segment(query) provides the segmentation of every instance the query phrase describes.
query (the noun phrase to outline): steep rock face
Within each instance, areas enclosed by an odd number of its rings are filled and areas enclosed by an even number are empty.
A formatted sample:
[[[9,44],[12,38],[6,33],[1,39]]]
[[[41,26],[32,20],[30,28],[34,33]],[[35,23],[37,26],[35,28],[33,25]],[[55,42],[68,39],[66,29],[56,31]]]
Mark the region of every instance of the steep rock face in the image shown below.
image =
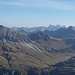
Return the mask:
[[[24,42],[22,41],[28,42],[29,40],[26,35],[24,35],[20,33],[18,33],[14,31],[9,28],[4,27],[0,27],[0,40],[4,40],[14,42]]]

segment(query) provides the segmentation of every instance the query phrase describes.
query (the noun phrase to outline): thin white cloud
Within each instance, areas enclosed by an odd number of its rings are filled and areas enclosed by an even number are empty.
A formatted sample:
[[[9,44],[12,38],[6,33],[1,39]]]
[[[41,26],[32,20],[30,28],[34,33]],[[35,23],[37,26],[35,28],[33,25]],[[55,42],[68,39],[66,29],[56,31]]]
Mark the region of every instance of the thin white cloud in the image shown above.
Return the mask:
[[[17,2],[13,1],[0,1],[0,5],[1,5],[5,6],[3,5],[7,6],[5,5],[16,6],[23,6],[23,3],[19,2],[15,1]]]
[[[75,10],[75,6],[70,4],[71,5],[64,3],[53,0],[0,0],[0,5],[10,5],[17,6],[30,7],[42,7],[53,8],[67,10]]]

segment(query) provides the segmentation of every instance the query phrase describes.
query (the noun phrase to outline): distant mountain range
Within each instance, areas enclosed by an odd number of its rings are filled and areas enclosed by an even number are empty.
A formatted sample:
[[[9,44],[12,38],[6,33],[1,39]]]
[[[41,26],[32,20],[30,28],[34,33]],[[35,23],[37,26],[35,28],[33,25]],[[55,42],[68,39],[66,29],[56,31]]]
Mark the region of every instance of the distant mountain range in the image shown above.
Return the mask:
[[[0,26],[0,74],[3,75],[75,75],[75,57],[75,27],[71,26],[70,26],[67,28],[59,25],[55,26],[50,25],[49,27],[41,27],[25,28],[8,28],[1,25]]]
[[[25,27],[18,28],[16,27],[11,28],[16,31],[25,32],[37,32],[46,30],[53,31],[54,31],[60,28],[64,28],[66,26],[56,25],[50,25],[47,27],[43,26],[37,27],[29,27],[31,28]]]
[[[71,26],[70,26],[67,28],[63,27],[65,28],[60,28],[57,30],[53,31],[45,30],[44,33],[51,36],[58,38],[69,37],[75,37],[75,27]]]

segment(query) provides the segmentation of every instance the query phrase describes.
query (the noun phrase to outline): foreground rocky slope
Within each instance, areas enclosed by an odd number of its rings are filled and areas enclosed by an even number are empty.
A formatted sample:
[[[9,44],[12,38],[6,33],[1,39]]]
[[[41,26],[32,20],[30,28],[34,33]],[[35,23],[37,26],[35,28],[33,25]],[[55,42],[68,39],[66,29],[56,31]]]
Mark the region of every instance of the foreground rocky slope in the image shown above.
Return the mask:
[[[43,74],[39,74],[42,75],[75,75],[75,56],[63,62],[57,63],[59,64],[52,65],[48,68],[46,68],[43,70],[42,71]]]
[[[30,33],[30,34],[19,32],[14,31],[9,28],[3,27],[5,26],[0,26],[0,74],[3,75],[44,75],[46,74],[47,75],[46,73],[44,74],[43,73],[42,71],[46,71],[45,70],[44,68],[66,60],[70,58],[75,55],[75,46],[74,48],[75,43],[73,41],[75,40],[74,36],[73,38],[55,38],[47,34],[45,34],[42,32]]]

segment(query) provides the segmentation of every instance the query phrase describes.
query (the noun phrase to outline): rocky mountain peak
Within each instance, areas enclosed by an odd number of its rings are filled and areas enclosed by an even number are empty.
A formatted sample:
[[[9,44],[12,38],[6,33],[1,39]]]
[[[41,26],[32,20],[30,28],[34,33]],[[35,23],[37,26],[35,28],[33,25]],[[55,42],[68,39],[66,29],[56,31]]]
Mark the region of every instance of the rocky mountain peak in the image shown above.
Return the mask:
[[[70,31],[71,29],[71,31],[74,30],[75,30],[75,27],[71,26],[70,26],[66,29]]]
[[[0,24],[0,28],[3,28],[5,26],[1,25]]]
[[[29,39],[26,35],[19,32],[17,32],[9,28],[2,26],[0,26],[0,40],[4,40],[5,38],[6,41],[19,42],[28,42],[29,40]]]

